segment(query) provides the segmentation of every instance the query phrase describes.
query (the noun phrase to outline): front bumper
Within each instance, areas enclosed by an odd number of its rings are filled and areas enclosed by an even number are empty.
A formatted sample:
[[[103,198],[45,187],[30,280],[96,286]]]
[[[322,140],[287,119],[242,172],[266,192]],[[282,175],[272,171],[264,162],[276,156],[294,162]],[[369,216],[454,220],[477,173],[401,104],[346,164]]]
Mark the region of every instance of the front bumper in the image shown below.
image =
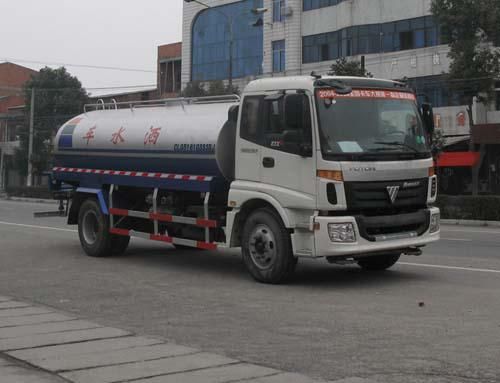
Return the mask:
[[[350,216],[326,216],[328,217],[318,216],[314,218],[317,228],[314,233],[315,249],[315,255],[319,257],[334,257],[362,255],[368,255],[371,253],[377,253],[394,250],[400,250],[424,246],[440,239],[440,233],[439,229],[431,234],[429,224],[422,230],[418,232],[399,232],[383,235],[370,236],[366,234],[366,230],[363,226],[363,221],[360,217]],[[328,232],[328,224],[332,223],[349,223],[353,225],[356,238],[354,242],[332,242]],[[439,214],[439,208],[429,208],[421,212],[430,218],[432,215]]]

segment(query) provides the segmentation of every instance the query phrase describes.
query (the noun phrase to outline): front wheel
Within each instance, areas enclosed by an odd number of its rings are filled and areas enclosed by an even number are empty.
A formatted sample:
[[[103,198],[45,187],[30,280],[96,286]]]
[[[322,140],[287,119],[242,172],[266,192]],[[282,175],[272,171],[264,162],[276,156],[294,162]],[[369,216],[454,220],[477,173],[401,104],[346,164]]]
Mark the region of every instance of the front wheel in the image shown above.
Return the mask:
[[[260,282],[265,283],[277,284],[285,281],[293,274],[297,261],[293,255],[290,236],[279,217],[271,209],[259,209],[250,215],[247,219],[244,225],[242,239],[242,253],[244,262],[247,269],[254,279]]]
[[[363,269],[373,271],[381,271],[386,270],[390,268],[396,264],[400,258],[401,254],[398,253],[394,254],[386,254],[382,255],[370,256],[365,258],[361,258],[357,260],[358,265]]]

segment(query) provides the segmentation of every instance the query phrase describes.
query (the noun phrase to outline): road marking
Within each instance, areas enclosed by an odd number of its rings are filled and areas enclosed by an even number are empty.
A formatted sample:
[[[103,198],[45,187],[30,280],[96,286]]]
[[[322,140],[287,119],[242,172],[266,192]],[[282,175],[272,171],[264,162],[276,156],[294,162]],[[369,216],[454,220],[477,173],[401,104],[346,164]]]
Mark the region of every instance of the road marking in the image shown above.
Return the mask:
[[[15,226],[19,227],[34,228],[42,229],[59,231],[68,232],[77,232],[77,230],[60,228],[53,227],[47,226],[32,225],[26,224],[21,224],[8,222],[0,221],[0,224],[5,225]]]
[[[497,229],[492,227],[488,227],[484,226],[482,230],[472,229],[457,229],[449,227],[445,227],[441,226],[441,232],[457,232],[470,233],[491,234],[498,234],[500,231],[500,229]]]
[[[471,242],[472,242],[472,239],[455,238],[443,238],[442,236],[441,240],[454,241]]]
[[[492,269],[486,269],[467,267],[450,266],[429,264],[419,263],[397,262],[401,265],[414,266],[432,268],[443,269],[454,270],[467,271],[482,272],[491,273],[495,273],[500,274],[500,270]]]

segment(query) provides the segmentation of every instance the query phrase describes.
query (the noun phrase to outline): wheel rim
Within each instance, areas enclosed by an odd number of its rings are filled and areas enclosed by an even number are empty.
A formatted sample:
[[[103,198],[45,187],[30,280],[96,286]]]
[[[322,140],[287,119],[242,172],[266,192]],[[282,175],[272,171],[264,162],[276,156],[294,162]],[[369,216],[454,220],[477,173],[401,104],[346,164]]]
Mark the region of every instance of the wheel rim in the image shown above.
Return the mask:
[[[89,245],[93,245],[97,240],[99,229],[99,223],[97,215],[95,211],[89,210],[84,213],[82,223],[82,232],[85,242]]]
[[[268,269],[274,264],[277,254],[276,243],[274,235],[270,228],[266,225],[260,224],[255,226],[250,235],[248,248],[251,258],[254,264],[261,269]]]

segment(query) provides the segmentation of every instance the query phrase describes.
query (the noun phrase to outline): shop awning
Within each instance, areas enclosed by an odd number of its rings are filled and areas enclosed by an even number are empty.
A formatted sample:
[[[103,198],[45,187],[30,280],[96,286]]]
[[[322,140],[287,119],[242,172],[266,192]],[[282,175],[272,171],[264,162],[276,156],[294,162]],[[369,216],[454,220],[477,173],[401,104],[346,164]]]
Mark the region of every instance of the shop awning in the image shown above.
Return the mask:
[[[437,167],[473,167],[479,162],[480,158],[480,152],[442,152],[437,161]]]

